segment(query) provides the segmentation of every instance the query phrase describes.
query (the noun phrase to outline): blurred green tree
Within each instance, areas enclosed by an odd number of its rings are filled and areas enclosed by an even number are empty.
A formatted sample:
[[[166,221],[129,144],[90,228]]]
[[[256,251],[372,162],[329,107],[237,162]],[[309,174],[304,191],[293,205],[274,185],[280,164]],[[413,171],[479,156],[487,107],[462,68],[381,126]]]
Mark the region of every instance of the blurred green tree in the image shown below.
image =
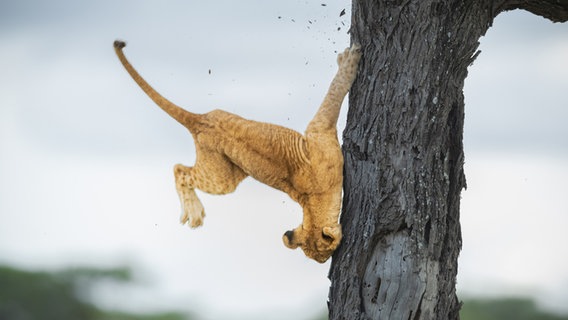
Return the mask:
[[[553,315],[539,309],[533,300],[525,298],[507,298],[494,300],[486,299],[480,299],[466,300],[463,305],[460,314],[461,320],[568,320],[568,316]]]
[[[26,271],[0,266],[0,320],[33,320],[37,319],[46,320],[76,319],[89,320],[190,320],[190,316],[179,313],[141,314],[130,314],[125,312],[107,311],[99,308],[84,299],[85,292],[99,280],[111,280],[128,283],[131,279],[130,269],[126,268],[101,269],[89,268],[75,268],[57,272]]]
[[[544,311],[540,310],[533,300],[526,298],[505,298],[501,299],[473,299],[465,300],[460,312],[460,319],[463,320],[568,320],[568,316],[564,316],[551,314]],[[322,314],[312,320],[327,320],[329,319],[326,313],[322,311]]]

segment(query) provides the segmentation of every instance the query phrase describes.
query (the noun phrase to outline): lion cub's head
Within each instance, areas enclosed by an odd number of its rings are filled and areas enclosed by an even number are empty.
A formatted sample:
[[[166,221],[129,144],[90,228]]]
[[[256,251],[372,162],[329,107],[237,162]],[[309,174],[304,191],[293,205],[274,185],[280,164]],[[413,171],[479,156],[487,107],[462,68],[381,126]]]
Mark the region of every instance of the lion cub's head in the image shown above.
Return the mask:
[[[305,229],[303,225],[301,225],[295,229],[286,232],[283,236],[283,241],[286,247],[293,249],[300,247],[304,252],[306,256],[320,263],[323,263],[329,259],[340,243],[342,236],[341,225],[335,224],[336,225],[319,228],[313,228]]]

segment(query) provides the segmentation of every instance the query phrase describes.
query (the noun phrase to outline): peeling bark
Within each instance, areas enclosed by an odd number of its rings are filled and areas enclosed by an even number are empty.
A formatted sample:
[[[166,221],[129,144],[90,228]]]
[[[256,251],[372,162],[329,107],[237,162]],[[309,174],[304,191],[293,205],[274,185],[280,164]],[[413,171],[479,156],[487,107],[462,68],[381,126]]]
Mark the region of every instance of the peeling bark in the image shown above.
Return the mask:
[[[522,8],[556,21],[567,21],[567,1],[544,0],[540,1],[392,0],[353,0],[351,40],[362,45],[363,55],[358,76],[350,92],[350,107],[343,137],[343,150],[345,159],[343,212],[341,218],[344,238],[333,258],[330,273],[331,285],[328,304],[331,320],[344,319],[459,319],[460,304],[455,291],[457,260],[461,246],[461,233],[459,221],[459,203],[461,191],[466,185],[463,169],[464,158],[462,140],[464,117],[463,87],[468,67],[478,55],[479,39],[491,25],[495,16],[505,10]]]

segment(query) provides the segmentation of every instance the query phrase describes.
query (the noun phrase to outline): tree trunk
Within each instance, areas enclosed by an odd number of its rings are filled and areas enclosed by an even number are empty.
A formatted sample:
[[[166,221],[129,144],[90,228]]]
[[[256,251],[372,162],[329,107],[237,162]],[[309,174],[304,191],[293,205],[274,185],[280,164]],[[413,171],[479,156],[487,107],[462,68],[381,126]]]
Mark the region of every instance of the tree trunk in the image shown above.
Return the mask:
[[[505,10],[522,8],[555,21],[566,21],[568,17],[568,2],[552,0],[529,1],[451,0],[353,0],[351,40],[362,45],[363,54],[358,76],[350,92],[350,107],[343,137],[343,149],[345,160],[343,209],[341,219],[344,237],[332,260],[330,275],[329,311],[330,319],[403,319],[459,319],[460,304],[455,291],[457,260],[461,246],[461,234],[459,220],[460,192],[466,185],[463,169],[464,158],[462,140],[464,113],[463,87],[468,67],[478,54],[479,38],[487,31],[496,15]]]

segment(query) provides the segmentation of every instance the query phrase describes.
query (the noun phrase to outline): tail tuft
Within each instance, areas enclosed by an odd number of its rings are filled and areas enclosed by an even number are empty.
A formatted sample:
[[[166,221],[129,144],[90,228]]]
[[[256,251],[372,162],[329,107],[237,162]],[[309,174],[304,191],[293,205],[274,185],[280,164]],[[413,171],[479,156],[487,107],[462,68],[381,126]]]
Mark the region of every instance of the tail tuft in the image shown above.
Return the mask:
[[[125,47],[126,45],[127,44],[123,41],[119,40],[115,40],[114,43],[114,48],[119,49],[121,49]]]

